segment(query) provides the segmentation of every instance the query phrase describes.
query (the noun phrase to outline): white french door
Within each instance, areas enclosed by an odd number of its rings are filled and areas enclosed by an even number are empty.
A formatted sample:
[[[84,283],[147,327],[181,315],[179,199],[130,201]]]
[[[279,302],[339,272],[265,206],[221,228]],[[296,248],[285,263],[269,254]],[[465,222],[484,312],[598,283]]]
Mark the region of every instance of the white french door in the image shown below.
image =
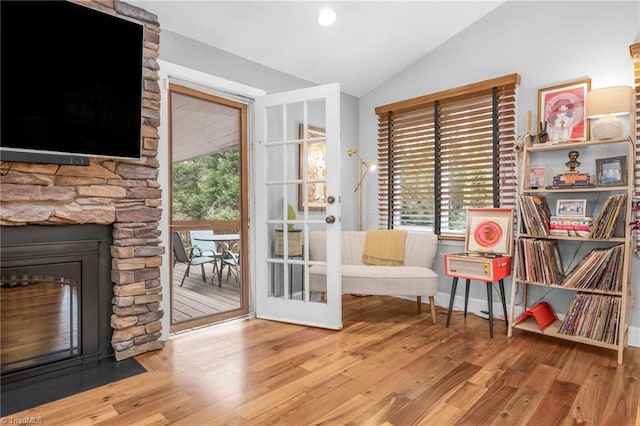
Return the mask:
[[[342,329],[341,291],[340,210],[340,95],[339,84],[321,86],[264,96],[256,99],[255,108],[256,125],[255,138],[255,218],[252,222],[256,230],[256,315],[260,318],[334,329]],[[326,261],[311,261],[309,255],[309,236],[314,231],[326,231]],[[319,292],[316,279],[315,292],[310,291],[309,268],[314,265],[326,265],[326,283]]]

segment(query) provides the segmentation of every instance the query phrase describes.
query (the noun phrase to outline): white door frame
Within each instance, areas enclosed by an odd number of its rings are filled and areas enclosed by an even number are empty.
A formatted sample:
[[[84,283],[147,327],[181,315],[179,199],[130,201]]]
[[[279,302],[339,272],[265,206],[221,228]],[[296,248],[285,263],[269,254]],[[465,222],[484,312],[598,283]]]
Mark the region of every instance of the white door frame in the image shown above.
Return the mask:
[[[266,91],[218,77],[162,60],[157,60],[160,67],[159,73],[160,95],[163,101],[160,105],[160,125],[158,129],[160,140],[160,145],[158,149],[158,160],[160,164],[168,164],[169,159],[168,144],[164,142],[169,140],[169,128],[168,91],[169,81],[173,81],[202,91],[213,90],[245,98],[251,101],[266,94]],[[163,256],[163,263],[160,269],[163,299],[160,306],[165,313],[162,319],[162,333],[161,340],[168,340],[170,327],[170,303],[171,279],[169,265],[171,261],[171,247],[169,219],[166,215],[162,215],[158,225],[162,233],[161,237],[165,245],[165,252]],[[249,314],[255,313],[255,248],[250,245],[249,250],[252,268],[249,272]],[[252,105],[249,105],[249,163],[253,164],[253,138]],[[158,177],[161,188],[169,188],[169,167],[160,167]],[[255,186],[254,172],[249,167],[249,187],[250,195]],[[169,212],[169,200],[166,196],[162,196],[161,205],[164,212]],[[250,217],[253,217],[255,210],[255,204],[250,196],[249,200]],[[254,228],[250,224],[249,235],[251,245],[255,241]]]

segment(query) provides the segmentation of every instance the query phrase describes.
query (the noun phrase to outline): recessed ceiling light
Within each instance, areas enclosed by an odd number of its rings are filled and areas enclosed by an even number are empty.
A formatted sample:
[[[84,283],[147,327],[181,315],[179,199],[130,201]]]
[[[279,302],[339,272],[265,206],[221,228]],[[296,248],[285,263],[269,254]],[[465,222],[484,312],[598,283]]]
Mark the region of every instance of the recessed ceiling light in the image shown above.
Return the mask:
[[[325,8],[320,11],[320,12],[317,17],[317,21],[320,25],[324,26],[328,26],[333,24],[334,23],[336,19],[336,15],[335,11],[329,8]]]

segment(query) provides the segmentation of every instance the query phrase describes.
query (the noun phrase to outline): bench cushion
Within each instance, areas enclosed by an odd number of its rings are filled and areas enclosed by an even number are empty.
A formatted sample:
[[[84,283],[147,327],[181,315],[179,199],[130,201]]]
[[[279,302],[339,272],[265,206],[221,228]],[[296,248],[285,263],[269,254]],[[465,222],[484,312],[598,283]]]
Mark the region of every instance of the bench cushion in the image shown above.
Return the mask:
[[[380,266],[358,265],[342,265],[341,269],[342,281],[342,293],[348,293],[375,295],[409,295],[413,296],[420,295],[432,296],[437,293],[438,285],[438,275],[430,269],[424,267],[408,266]],[[326,288],[326,265],[314,265],[309,268],[310,292],[324,292]]]

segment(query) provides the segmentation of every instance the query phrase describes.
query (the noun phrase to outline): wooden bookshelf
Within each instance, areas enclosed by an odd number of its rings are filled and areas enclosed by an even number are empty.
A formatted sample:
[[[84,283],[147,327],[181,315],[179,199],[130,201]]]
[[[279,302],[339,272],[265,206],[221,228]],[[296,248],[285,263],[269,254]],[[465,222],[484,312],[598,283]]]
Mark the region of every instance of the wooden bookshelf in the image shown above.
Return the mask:
[[[631,220],[631,201],[633,197],[635,148],[633,136],[613,140],[529,145],[524,147],[519,161],[524,174],[519,183],[518,206],[518,227],[514,265],[513,282],[509,313],[510,317],[508,335],[512,336],[515,329],[609,349],[616,351],[618,363],[622,363],[627,340],[629,312],[635,298],[631,292],[632,236],[630,227],[625,225]],[[540,187],[528,188],[529,177],[526,173],[532,164],[545,164],[536,156],[543,155],[543,159],[551,156],[561,158],[573,149],[584,152],[602,145],[619,145],[606,150],[626,151],[626,185],[608,186],[581,186],[557,188]],[[560,199],[578,200],[593,192],[607,194],[606,201],[599,196],[592,207],[593,219],[589,236],[549,235],[547,215],[552,215],[550,205],[540,205],[540,199],[545,203]],[[542,331],[533,317],[516,324],[516,294],[521,287],[522,291],[518,306],[523,313],[540,301],[553,302],[554,292],[573,292],[573,298],[565,312],[555,313],[567,321],[561,333],[560,328],[564,321],[559,319]],[[568,259],[566,266],[561,253],[577,252],[580,248],[588,252],[581,257]],[[537,301],[531,293],[535,287],[547,289]],[[576,287],[568,287],[562,284],[569,275]],[[595,164],[581,164],[588,171],[596,170]],[[561,269],[560,278],[551,282],[541,282],[556,276]],[[613,266],[605,261],[608,255],[613,259]],[[594,237],[596,229],[602,237]],[[625,203],[613,201],[626,198]],[[583,289],[580,285],[594,286]],[[584,337],[593,334],[596,338]]]

